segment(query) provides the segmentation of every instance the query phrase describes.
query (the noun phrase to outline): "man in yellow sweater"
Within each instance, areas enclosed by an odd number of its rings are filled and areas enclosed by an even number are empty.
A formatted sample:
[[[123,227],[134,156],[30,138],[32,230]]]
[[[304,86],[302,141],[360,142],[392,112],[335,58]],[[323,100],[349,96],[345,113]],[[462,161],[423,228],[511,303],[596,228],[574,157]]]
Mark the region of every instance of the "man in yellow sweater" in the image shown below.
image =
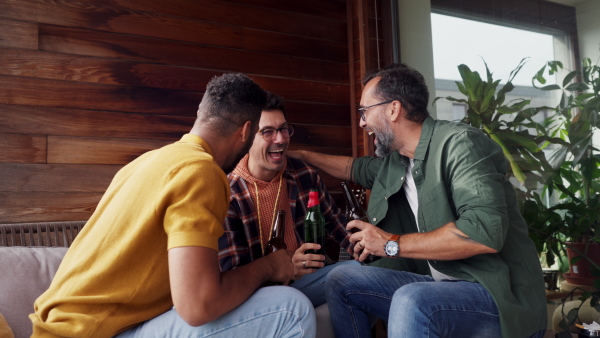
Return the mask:
[[[252,144],[267,95],[258,85],[242,74],[225,74],[210,81],[198,110],[197,118],[191,132],[175,143],[144,154],[120,170],[114,178],[94,213],[67,253],[49,289],[36,300],[31,318],[33,325],[33,337],[189,337],[209,336],[214,337],[255,336],[284,337],[313,336],[315,328],[314,314],[310,301],[299,292],[291,288],[278,286],[256,289],[266,281],[288,283],[293,273],[290,253],[282,250],[234,270],[221,273],[217,256],[218,239],[223,233],[222,223],[229,205],[229,184],[225,174],[245,155]]]

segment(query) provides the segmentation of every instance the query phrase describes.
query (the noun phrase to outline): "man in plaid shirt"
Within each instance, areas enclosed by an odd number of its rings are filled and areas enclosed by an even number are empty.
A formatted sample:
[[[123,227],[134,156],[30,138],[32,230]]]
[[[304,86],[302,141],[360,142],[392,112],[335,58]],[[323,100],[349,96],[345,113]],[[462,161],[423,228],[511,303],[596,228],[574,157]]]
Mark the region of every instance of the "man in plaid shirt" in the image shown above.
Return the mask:
[[[269,92],[267,105],[263,110],[259,124],[259,131],[249,152],[229,175],[231,193],[229,210],[223,226],[225,231],[219,242],[219,255],[221,270],[226,271],[249,263],[263,257],[264,248],[270,237],[271,229],[277,210],[286,210],[285,241],[294,266],[293,287],[303,292],[311,301],[315,307],[325,303],[324,284],[327,273],[335,266],[342,264],[360,264],[352,260],[325,266],[325,256],[315,254],[305,254],[307,250],[318,249],[320,245],[313,243],[304,243],[304,233],[303,222],[307,211],[308,195],[311,188],[318,188],[321,211],[326,221],[326,232],[338,242],[342,248],[350,251],[349,233],[345,228],[346,220],[327,191],[315,168],[297,159],[287,158],[286,154],[290,139],[294,131],[293,126],[286,121],[283,99]]]

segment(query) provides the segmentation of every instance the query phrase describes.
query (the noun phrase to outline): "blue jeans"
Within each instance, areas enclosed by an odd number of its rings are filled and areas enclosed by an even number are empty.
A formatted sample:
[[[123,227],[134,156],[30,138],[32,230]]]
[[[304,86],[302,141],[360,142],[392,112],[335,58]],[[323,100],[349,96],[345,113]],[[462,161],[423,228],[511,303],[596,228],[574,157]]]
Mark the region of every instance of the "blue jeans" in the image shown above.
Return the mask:
[[[405,272],[366,266],[347,268],[342,266],[330,272],[326,282],[327,298],[336,337],[368,337],[370,333],[369,314],[375,315],[388,323],[388,337],[481,337],[492,338],[501,336],[498,311],[494,301],[488,291],[479,284],[463,281],[447,281],[435,282],[432,277]]]
[[[315,314],[313,307],[305,296],[292,288],[284,286],[262,287],[245,302],[236,308],[210,323],[196,327],[189,326],[177,313],[174,309],[119,334],[117,338],[176,337],[303,337],[314,337],[316,328]]]
[[[306,295],[312,303],[314,307],[318,307],[326,302],[325,289],[326,278],[329,272],[334,268],[340,266],[353,266],[355,267],[360,266],[360,262],[353,260],[346,261],[341,261],[318,269],[313,273],[305,275],[293,283],[291,286]]]

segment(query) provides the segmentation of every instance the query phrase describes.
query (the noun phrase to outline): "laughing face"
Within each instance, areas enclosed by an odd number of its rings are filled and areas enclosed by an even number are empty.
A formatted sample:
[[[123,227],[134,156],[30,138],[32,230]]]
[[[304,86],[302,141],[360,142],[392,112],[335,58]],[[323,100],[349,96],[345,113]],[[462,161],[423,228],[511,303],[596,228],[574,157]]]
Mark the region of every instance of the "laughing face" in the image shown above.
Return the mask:
[[[367,131],[369,135],[374,135],[374,144],[376,148],[375,154],[380,157],[386,156],[397,150],[394,146],[395,144],[395,135],[383,112],[384,112],[388,104],[382,103],[382,99],[374,95],[375,90],[380,78],[374,78],[366,84],[361,97],[360,105],[363,107],[371,107],[363,112],[365,119],[360,119],[359,125]]]
[[[288,125],[288,124],[282,112],[278,110],[264,111],[263,110],[259,124],[259,130],[256,135],[252,146],[249,152],[248,168],[252,176],[264,181],[269,181],[273,179],[277,173],[286,166],[286,152],[289,145],[289,137],[286,138],[281,132],[273,129],[279,129]],[[260,132],[265,130],[264,134]],[[264,140],[266,138],[271,140]]]

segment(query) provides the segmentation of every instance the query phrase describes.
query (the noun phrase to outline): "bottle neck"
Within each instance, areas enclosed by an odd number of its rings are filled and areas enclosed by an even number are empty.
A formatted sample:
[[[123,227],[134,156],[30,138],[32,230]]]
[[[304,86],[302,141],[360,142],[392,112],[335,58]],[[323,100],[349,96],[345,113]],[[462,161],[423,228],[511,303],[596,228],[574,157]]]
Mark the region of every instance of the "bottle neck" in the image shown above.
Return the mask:
[[[344,183],[342,183],[342,186],[345,194],[346,200],[347,205],[349,210],[355,210],[357,206],[358,205],[354,195],[350,190],[350,188]]]
[[[318,192],[316,191],[310,191],[309,194],[308,208],[311,208],[319,205],[319,201]]]
[[[277,211],[277,216],[273,229],[272,237],[276,237],[279,238],[284,239],[285,231],[285,211],[281,210]]]

